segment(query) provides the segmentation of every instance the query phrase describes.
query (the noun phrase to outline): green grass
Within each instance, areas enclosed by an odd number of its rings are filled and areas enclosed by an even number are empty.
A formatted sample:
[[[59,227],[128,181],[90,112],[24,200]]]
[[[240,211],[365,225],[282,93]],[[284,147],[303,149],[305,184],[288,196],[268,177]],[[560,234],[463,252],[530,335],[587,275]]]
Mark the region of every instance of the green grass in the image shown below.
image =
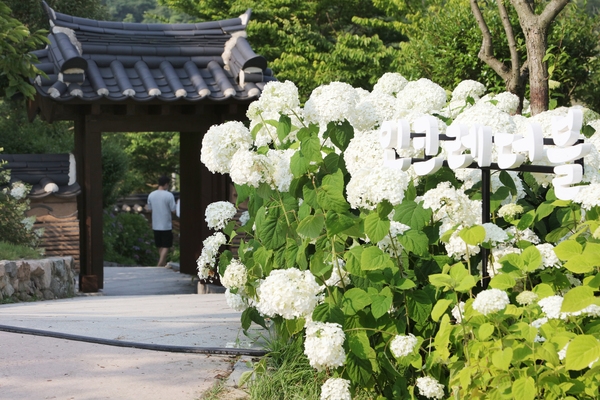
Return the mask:
[[[41,254],[40,249],[33,249],[26,246],[10,244],[5,242],[0,241],[0,260],[7,260],[30,259],[38,259],[43,258]]]
[[[325,373],[320,373],[310,366],[309,362],[303,351],[303,338],[299,336],[288,343],[283,343],[277,340],[268,343],[270,353],[261,360],[255,368],[255,378],[249,382],[250,398],[256,400],[319,400],[321,387],[326,378]]]

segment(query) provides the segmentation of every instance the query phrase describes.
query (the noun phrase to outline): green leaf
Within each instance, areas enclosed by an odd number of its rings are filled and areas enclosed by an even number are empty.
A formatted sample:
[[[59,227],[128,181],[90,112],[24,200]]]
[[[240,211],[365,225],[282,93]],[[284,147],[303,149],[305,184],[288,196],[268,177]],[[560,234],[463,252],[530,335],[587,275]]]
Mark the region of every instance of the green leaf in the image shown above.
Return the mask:
[[[285,244],[287,233],[287,226],[285,218],[282,218],[280,207],[269,207],[268,213],[264,207],[259,210],[256,219],[256,232],[262,243],[267,249],[276,249]]]
[[[330,139],[333,144],[337,146],[340,150],[345,151],[347,148],[350,141],[354,136],[354,129],[350,123],[346,119],[342,123],[334,122],[328,122],[327,129],[326,133]]]
[[[282,114],[281,113],[279,120],[279,122],[277,126],[277,135],[280,141],[283,141],[288,136],[291,131],[291,120],[289,116]]]
[[[353,315],[367,306],[371,304],[372,301],[370,296],[363,290],[359,288],[352,288],[344,293],[342,304],[342,308],[345,315]]]
[[[561,308],[560,312],[577,312],[587,307],[595,302],[594,290],[588,286],[578,286],[570,290],[564,295],[564,299]]]
[[[393,296],[389,287],[386,286],[379,294],[370,296],[372,300],[371,307],[371,312],[374,318],[378,319],[387,313],[390,309],[392,305],[393,301]]]
[[[361,259],[364,248],[360,246],[355,246],[345,253],[344,258],[346,262],[346,269],[350,274],[358,276],[366,276],[362,268],[362,264]]]
[[[344,314],[342,310],[336,305],[325,302],[317,306],[313,312],[312,316],[314,321],[337,323],[343,326],[344,322]]]
[[[581,370],[588,367],[590,363],[600,357],[600,342],[593,335],[577,335],[569,344],[566,354],[565,362],[567,370]]]
[[[488,339],[493,333],[495,329],[493,324],[489,323],[483,323],[477,330],[477,336],[479,340],[484,341]],[[512,358],[512,353],[511,356]]]
[[[524,266],[523,270],[526,272],[531,272],[539,268],[542,264],[543,260],[541,254],[538,249],[534,246],[530,246],[525,248],[519,257],[523,260]]]
[[[556,247],[555,245],[554,251],[558,258],[564,261],[576,256],[582,254],[583,250],[583,246],[575,240],[566,240],[559,243]]]
[[[518,400],[534,400],[537,395],[535,380],[531,377],[522,377],[513,382],[512,387],[512,391],[513,399]]]
[[[513,349],[509,347],[502,350],[498,350],[492,353],[492,362],[494,366],[499,369],[506,371],[509,369],[512,359],[513,353]]]
[[[326,176],[323,179],[322,185],[317,192],[317,203],[325,210],[332,210],[342,214],[351,207],[347,202],[343,194],[344,188],[344,179],[342,171],[339,170],[334,173]]]
[[[353,218],[349,215],[340,213],[330,210],[327,213],[325,221],[325,225],[327,230],[328,237],[338,234],[350,228],[355,225],[358,221],[358,219]]]
[[[486,234],[484,226],[479,225],[475,225],[475,226],[464,228],[459,232],[459,235],[467,244],[475,246],[480,245],[485,239]]]
[[[504,273],[495,275],[490,281],[488,285],[492,288],[501,289],[501,290],[512,289],[516,284],[515,280],[510,274]]]
[[[290,160],[290,170],[295,178],[297,178],[307,173],[309,169],[310,164],[310,160],[303,155],[300,151],[296,151],[292,156]]]
[[[502,170],[499,177],[502,184],[503,184],[508,188],[510,189],[510,193],[514,196],[518,195],[517,194],[517,189],[514,181],[510,174],[506,171]]]
[[[447,289],[453,288],[457,283],[453,278],[446,274],[432,274],[430,275],[429,276],[429,280],[432,285],[436,287],[443,287]]]
[[[426,322],[430,315],[433,307],[431,299],[424,290],[415,290],[417,291],[407,292],[407,304],[409,316],[411,319],[419,324],[423,324]]]
[[[323,228],[325,225],[325,219],[323,214],[317,214],[315,215],[311,215],[305,218],[298,224],[297,231],[300,235],[314,239],[320,236],[323,232]]]
[[[594,268],[595,260],[591,259],[583,255],[579,255],[570,257],[568,261],[563,266],[568,270],[574,273],[581,274],[591,272],[595,269]]]
[[[300,332],[304,329],[305,321],[303,318],[293,318],[295,319],[291,319],[285,320],[285,324],[287,329],[290,336],[292,336]]]
[[[327,172],[331,173],[335,172],[339,169],[340,157],[338,154],[334,153],[330,153],[325,157],[324,162]]]
[[[454,301],[447,299],[439,299],[436,303],[431,312],[431,316],[432,320],[436,322],[440,319],[442,315],[444,315],[448,307]]]
[[[382,250],[375,246],[371,246],[363,249],[360,260],[361,260],[361,269],[364,271],[381,270],[385,268],[390,260],[390,256],[382,251]]]
[[[404,249],[413,253],[420,256],[423,256],[427,254],[429,250],[429,240],[426,234],[420,231],[415,231],[413,228],[398,237],[399,242],[404,248]]]
[[[356,355],[352,351],[347,356],[345,368],[351,381],[361,386],[366,387],[368,386],[373,372],[372,364],[370,360],[361,357]]]
[[[377,213],[371,213],[365,218],[364,222],[364,226],[365,232],[371,241],[372,243],[376,243],[383,239],[390,231],[390,221],[387,219],[381,219]]]
[[[532,210],[522,215],[517,225],[517,229],[521,230],[525,230],[531,226],[535,219],[535,212],[536,211]]]
[[[432,212],[430,209],[425,209],[419,204],[413,201],[403,201],[402,203],[396,206],[393,220],[404,224],[418,231],[422,230],[431,220]]]

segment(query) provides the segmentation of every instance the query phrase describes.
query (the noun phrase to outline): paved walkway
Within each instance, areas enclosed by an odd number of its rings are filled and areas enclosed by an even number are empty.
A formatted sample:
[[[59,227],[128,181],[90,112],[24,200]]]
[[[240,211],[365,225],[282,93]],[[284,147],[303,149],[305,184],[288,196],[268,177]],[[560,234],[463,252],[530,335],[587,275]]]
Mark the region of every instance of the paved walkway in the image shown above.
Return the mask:
[[[0,305],[0,325],[5,325],[107,339],[161,345],[215,347],[252,346],[240,329],[240,314],[227,307],[223,294],[195,295],[197,282],[168,268],[150,267],[105,267],[105,288],[102,295],[74,297],[70,299]],[[229,356],[177,353],[118,347],[0,331],[0,400],[77,399],[161,400],[166,399],[189,400],[198,399],[221,379],[229,376],[238,358]]]

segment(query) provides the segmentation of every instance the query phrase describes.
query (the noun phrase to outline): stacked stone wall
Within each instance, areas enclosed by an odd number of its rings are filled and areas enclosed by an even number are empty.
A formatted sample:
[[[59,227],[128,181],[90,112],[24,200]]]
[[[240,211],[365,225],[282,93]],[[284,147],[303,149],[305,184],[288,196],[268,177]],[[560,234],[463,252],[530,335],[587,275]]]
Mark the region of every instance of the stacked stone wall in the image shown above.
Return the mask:
[[[72,257],[54,257],[38,260],[22,260],[12,261],[0,260],[0,301],[19,301],[46,300],[70,297],[75,295],[74,272],[74,261]]]

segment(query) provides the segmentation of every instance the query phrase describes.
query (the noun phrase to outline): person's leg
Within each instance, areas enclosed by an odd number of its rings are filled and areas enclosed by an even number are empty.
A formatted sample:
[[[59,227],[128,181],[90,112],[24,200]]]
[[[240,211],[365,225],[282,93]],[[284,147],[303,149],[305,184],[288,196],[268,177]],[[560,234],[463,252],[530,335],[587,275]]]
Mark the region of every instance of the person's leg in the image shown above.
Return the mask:
[[[166,261],[169,249],[170,248],[164,247],[162,247],[158,249],[159,251],[159,257],[158,266],[162,267],[166,265]]]

